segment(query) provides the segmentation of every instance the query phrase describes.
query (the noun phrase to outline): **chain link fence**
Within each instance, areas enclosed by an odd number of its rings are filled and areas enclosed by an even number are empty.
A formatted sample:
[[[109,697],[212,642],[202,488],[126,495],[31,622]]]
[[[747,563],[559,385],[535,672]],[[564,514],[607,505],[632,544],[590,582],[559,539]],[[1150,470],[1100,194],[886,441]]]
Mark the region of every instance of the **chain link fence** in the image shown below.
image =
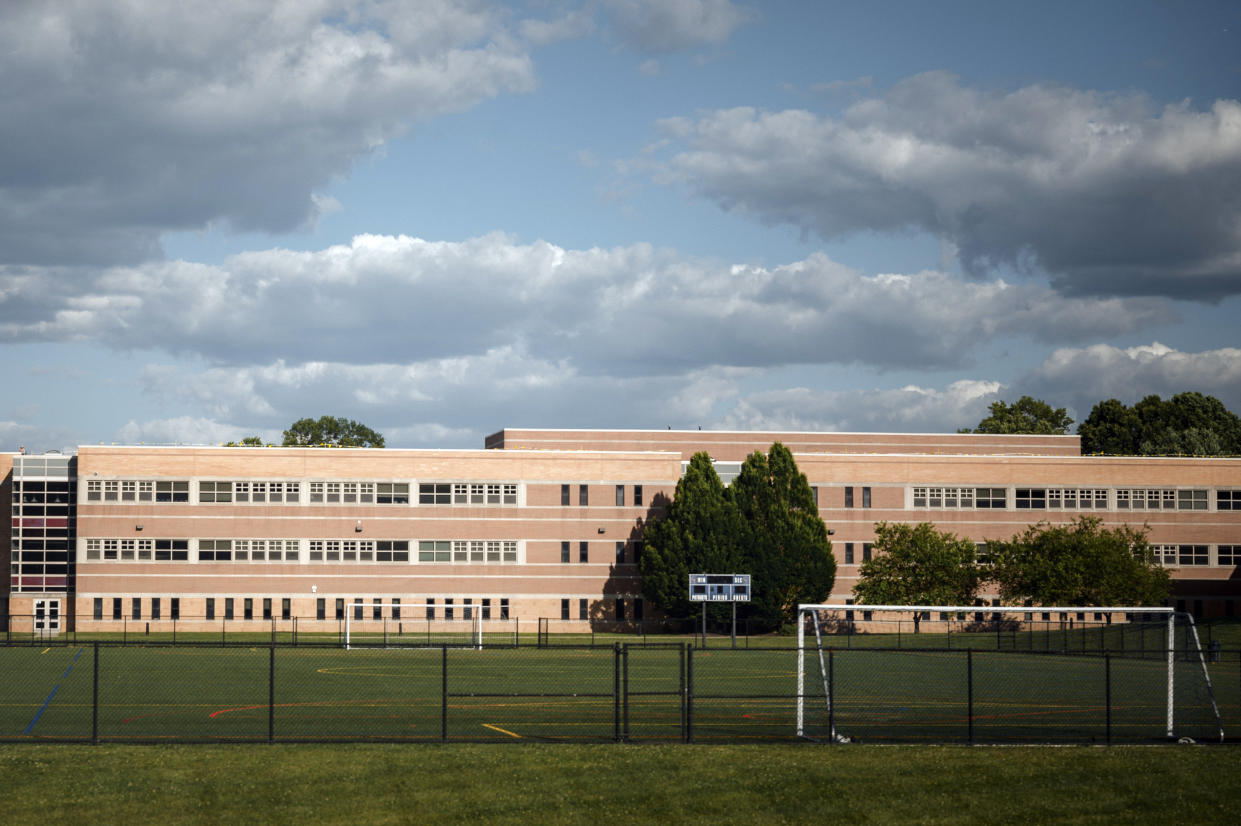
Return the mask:
[[[779,741],[895,743],[1168,743],[1166,662],[1117,652],[1087,655],[1029,651],[884,648],[699,648],[685,642],[583,646],[360,646],[347,651],[337,645],[127,644],[99,641],[79,644],[0,646],[0,740],[10,742],[531,742],[734,742]],[[1229,648],[1209,669],[1215,694],[1206,692],[1201,663],[1177,661],[1172,737],[1218,743],[1217,703],[1225,730],[1234,737],[1241,728],[1241,651]]]

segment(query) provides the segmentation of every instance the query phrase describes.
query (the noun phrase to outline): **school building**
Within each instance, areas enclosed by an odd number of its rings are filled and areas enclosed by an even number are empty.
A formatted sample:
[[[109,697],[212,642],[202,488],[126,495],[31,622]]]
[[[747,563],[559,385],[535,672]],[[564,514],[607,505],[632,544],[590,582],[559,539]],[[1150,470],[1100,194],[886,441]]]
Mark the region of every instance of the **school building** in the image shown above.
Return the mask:
[[[1146,526],[1161,563],[1173,570],[1175,606],[1201,617],[1235,616],[1241,593],[1241,458],[1082,457],[1077,436],[506,429],[487,437],[483,450],[435,450],[182,446],[80,446],[75,455],[0,454],[1,494],[12,501],[12,535],[0,541],[0,561],[11,573],[1,620],[16,631],[109,630],[123,623],[176,621],[183,630],[218,627],[221,621],[336,626],[348,611],[365,618],[481,617],[534,623],[540,617],[601,629],[651,618],[642,601],[637,561],[644,524],[661,514],[692,454],[707,450],[725,482],[734,477],[746,455],[780,441],[792,450],[817,499],[839,567],[832,602],[848,601],[861,563],[870,557],[876,521],[929,522],[980,543],[1012,536],[1037,521],[1064,522],[1089,513],[1112,525]]]

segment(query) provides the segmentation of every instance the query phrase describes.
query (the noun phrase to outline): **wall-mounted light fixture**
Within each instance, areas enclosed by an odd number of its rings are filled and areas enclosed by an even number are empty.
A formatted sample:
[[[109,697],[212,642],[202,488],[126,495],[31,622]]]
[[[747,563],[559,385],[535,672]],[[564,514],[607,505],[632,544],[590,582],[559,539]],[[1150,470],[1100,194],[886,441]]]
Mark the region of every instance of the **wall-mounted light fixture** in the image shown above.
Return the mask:
[[[598,534],[605,534],[606,530],[604,527],[600,527],[596,530]]]
[[[143,524],[136,524],[135,526],[135,530],[138,531],[142,531],[144,528]]]
[[[363,532],[363,526],[361,520],[358,520],[355,526],[355,532]]]

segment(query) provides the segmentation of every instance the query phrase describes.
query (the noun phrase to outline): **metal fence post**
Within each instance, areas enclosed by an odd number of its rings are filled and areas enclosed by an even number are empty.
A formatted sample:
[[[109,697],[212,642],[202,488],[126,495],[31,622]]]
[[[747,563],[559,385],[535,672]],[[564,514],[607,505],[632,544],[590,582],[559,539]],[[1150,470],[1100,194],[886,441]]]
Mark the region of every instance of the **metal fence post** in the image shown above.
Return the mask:
[[[623,706],[622,733],[622,742],[628,742],[629,736],[629,670],[628,665],[629,646],[626,644],[622,650],[622,684]]]
[[[686,700],[686,644],[683,640],[680,645],[679,668],[679,695],[681,738],[682,742],[687,742]]]
[[[1104,656],[1105,670],[1105,696],[1106,718],[1106,742],[1110,747],[1112,740],[1112,714],[1111,691],[1111,684],[1110,651]]]
[[[968,729],[968,742],[972,744],[974,740],[973,690],[972,649],[967,649],[967,707]]]
[[[99,741],[98,729],[99,715],[99,642],[95,641],[93,645],[93,684],[92,707],[92,744],[98,745]]]
[[[276,645],[273,635],[273,640],[270,647],[269,668],[269,687],[268,742],[273,744],[275,740],[274,719],[275,697],[275,659]]]
[[[448,647],[446,644],[441,647],[442,655],[442,696],[441,719],[441,738],[442,742],[446,742],[448,738]]]
[[[829,723],[829,743],[836,744],[834,716],[834,649],[828,648],[828,694],[827,699]]]
[[[620,703],[620,693],[621,679],[620,675],[621,663],[621,643],[613,643],[613,715],[614,729],[613,740],[619,742],[621,738]]]
[[[685,701],[686,707],[685,711],[686,719],[686,743],[694,743],[693,734],[693,648],[691,647],[687,650],[686,669],[686,684]]]

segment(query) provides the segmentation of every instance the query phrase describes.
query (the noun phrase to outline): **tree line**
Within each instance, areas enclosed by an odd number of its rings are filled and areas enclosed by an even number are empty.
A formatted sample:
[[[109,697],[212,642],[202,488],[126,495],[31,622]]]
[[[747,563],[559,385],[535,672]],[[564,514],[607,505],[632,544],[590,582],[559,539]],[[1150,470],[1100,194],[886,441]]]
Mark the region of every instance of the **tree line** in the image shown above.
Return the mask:
[[[1166,400],[1152,394],[1131,406],[1113,398],[1097,403],[1077,428],[1083,453],[1118,455],[1241,455],[1241,419],[1215,397],[1196,392],[1183,392]],[[959,433],[1066,435],[1074,420],[1062,408],[1054,408],[1044,401],[1024,396],[1015,402],[996,401],[989,406],[990,413],[974,429],[962,428]]]

